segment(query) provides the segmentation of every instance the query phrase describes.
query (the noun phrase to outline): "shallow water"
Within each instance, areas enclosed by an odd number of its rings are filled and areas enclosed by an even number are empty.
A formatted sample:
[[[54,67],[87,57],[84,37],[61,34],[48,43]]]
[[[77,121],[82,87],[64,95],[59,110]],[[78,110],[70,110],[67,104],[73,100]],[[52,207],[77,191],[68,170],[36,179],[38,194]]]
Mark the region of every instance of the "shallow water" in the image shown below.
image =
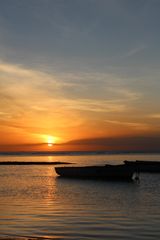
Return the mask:
[[[116,182],[112,182],[89,180],[73,180],[57,178],[55,171],[53,166],[0,166],[0,237],[16,237],[20,236],[29,237],[37,237],[59,239],[142,239],[160,239],[160,210],[159,206],[160,200],[160,174],[141,174],[140,179],[140,183]],[[92,164],[113,163],[116,158],[116,164],[125,160],[160,160],[160,155],[130,155],[110,155],[72,156],[34,157],[6,157],[1,157],[1,160],[16,160],[67,161],[82,164]]]

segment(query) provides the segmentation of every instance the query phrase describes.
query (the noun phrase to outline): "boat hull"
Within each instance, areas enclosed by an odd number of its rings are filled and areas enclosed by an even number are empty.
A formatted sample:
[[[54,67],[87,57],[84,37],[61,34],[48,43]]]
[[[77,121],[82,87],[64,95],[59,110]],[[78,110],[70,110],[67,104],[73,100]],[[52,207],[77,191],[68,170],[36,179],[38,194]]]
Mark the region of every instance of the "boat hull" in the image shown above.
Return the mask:
[[[156,161],[143,161],[139,160],[133,161],[126,161],[128,160],[124,161],[124,162],[126,166],[135,167],[133,168],[137,169],[138,172],[142,172],[155,173],[160,173],[160,162]]]
[[[135,171],[134,170],[133,168],[125,166],[125,165],[108,165],[104,166],[94,166],[76,167],[56,167],[55,170],[58,175],[62,177],[72,178],[89,179],[95,179],[114,180],[132,180],[133,175]]]

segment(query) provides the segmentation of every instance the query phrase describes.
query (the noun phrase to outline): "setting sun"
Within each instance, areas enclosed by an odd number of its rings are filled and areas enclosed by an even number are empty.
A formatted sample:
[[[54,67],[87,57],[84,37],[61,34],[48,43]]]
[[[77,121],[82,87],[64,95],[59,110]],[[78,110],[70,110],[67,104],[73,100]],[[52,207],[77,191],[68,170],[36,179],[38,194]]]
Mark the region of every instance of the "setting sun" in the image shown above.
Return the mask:
[[[56,136],[48,135],[41,135],[41,139],[43,139],[43,144],[49,148],[53,147],[53,145],[57,145],[61,140],[62,139]]]
[[[53,146],[53,143],[48,143],[48,146],[51,147]]]
[[[52,136],[48,136],[47,142],[49,147],[52,147],[55,142],[55,138]]]

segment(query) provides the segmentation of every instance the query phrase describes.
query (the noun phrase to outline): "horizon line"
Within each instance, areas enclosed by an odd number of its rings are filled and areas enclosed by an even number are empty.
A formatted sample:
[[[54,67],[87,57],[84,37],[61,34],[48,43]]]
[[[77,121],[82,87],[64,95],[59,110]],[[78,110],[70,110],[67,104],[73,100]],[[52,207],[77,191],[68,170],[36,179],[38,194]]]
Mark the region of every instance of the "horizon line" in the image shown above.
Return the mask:
[[[145,153],[143,154],[152,153],[159,154],[160,152],[160,150],[67,150],[63,151],[63,150],[61,151],[0,151],[0,155],[33,155],[57,155],[71,153],[75,154],[77,153],[86,154],[86,153],[90,154],[94,153],[99,154],[114,154],[129,153],[133,154],[140,153]]]

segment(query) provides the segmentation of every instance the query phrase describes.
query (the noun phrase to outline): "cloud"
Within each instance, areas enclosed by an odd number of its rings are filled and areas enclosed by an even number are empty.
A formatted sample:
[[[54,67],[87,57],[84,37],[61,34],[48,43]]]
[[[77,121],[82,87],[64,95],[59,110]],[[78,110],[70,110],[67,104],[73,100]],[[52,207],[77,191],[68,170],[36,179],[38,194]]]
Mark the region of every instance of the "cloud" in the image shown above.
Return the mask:
[[[128,87],[129,83],[128,79],[122,78],[113,73],[89,71],[89,70],[85,72],[71,72],[73,73],[67,72],[58,74],[59,78],[61,82],[61,88],[66,98],[86,100],[86,99],[91,100],[94,102],[95,99],[100,102],[107,101],[114,102],[118,103],[119,102],[122,104],[128,105],[133,102],[141,98],[142,95],[143,94],[136,90],[133,90],[129,85]]]
[[[115,75],[104,73],[76,72],[66,74],[65,72],[61,73],[48,73],[24,67],[23,65],[17,65],[1,61],[0,62],[1,79],[0,84],[0,107],[1,111],[0,118],[0,122],[1,128],[19,132],[26,134],[51,134],[51,132],[55,135],[67,139],[70,137],[73,138],[74,132],[75,130],[86,129],[79,133],[79,135],[83,136],[88,133],[91,136],[99,132],[99,123],[103,123],[103,125],[107,115],[117,116],[122,114],[125,115],[132,109],[132,104],[142,96],[135,92],[134,92],[126,86],[122,79],[121,79]],[[90,126],[95,118],[94,126]]]
[[[49,108],[53,104],[58,104],[58,108],[61,105],[70,108],[81,109],[94,111],[121,111],[126,109],[129,101],[133,101],[139,98],[141,96],[137,93],[132,91],[125,86],[120,86],[123,80],[118,78],[115,76],[110,74],[96,73],[81,73],[57,74],[50,74],[35,70],[27,69],[20,65],[16,65],[5,63],[0,60],[0,70],[2,74],[1,81],[1,90],[0,90],[2,98],[8,98],[14,99],[15,103],[17,102],[21,105],[28,106],[32,103],[31,108],[37,111],[43,110],[47,109],[47,104]]]
[[[150,129],[151,126],[150,125],[146,123],[132,122],[119,121],[113,120],[106,120],[104,121],[110,124],[112,124],[126,126],[137,129],[146,130]]]
[[[158,119],[160,119],[160,113],[157,113],[149,115],[149,118]]]
[[[85,146],[89,148],[87,149],[103,150],[108,151],[112,150],[123,151],[159,151],[160,149],[160,135],[152,135],[149,134],[145,136],[140,135],[129,137],[113,137],[93,138],[89,138],[73,140],[66,143],[68,145],[74,146],[75,144],[78,148],[78,146]]]
[[[0,84],[1,88],[0,91],[2,97],[9,100],[9,99],[17,101],[23,102],[23,100],[27,100],[30,103],[31,100],[40,100],[40,97],[43,97],[48,88],[52,87],[53,90],[58,91],[59,85],[58,80],[54,77],[42,72],[30,69],[24,68],[23,66],[5,63],[1,61],[0,62],[1,80]]]
[[[64,100],[64,106],[65,104],[67,108],[72,109],[84,111],[88,111],[99,112],[107,112],[105,113],[112,112],[124,112],[126,110],[126,106],[124,104],[117,102],[113,100],[113,101],[94,100],[86,99],[81,99],[79,100]]]
[[[135,47],[130,49],[131,50],[128,50],[125,54],[121,56],[121,58],[125,58],[132,57],[144,51],[147,47],[147,45],[143,44],[140,45]]]

